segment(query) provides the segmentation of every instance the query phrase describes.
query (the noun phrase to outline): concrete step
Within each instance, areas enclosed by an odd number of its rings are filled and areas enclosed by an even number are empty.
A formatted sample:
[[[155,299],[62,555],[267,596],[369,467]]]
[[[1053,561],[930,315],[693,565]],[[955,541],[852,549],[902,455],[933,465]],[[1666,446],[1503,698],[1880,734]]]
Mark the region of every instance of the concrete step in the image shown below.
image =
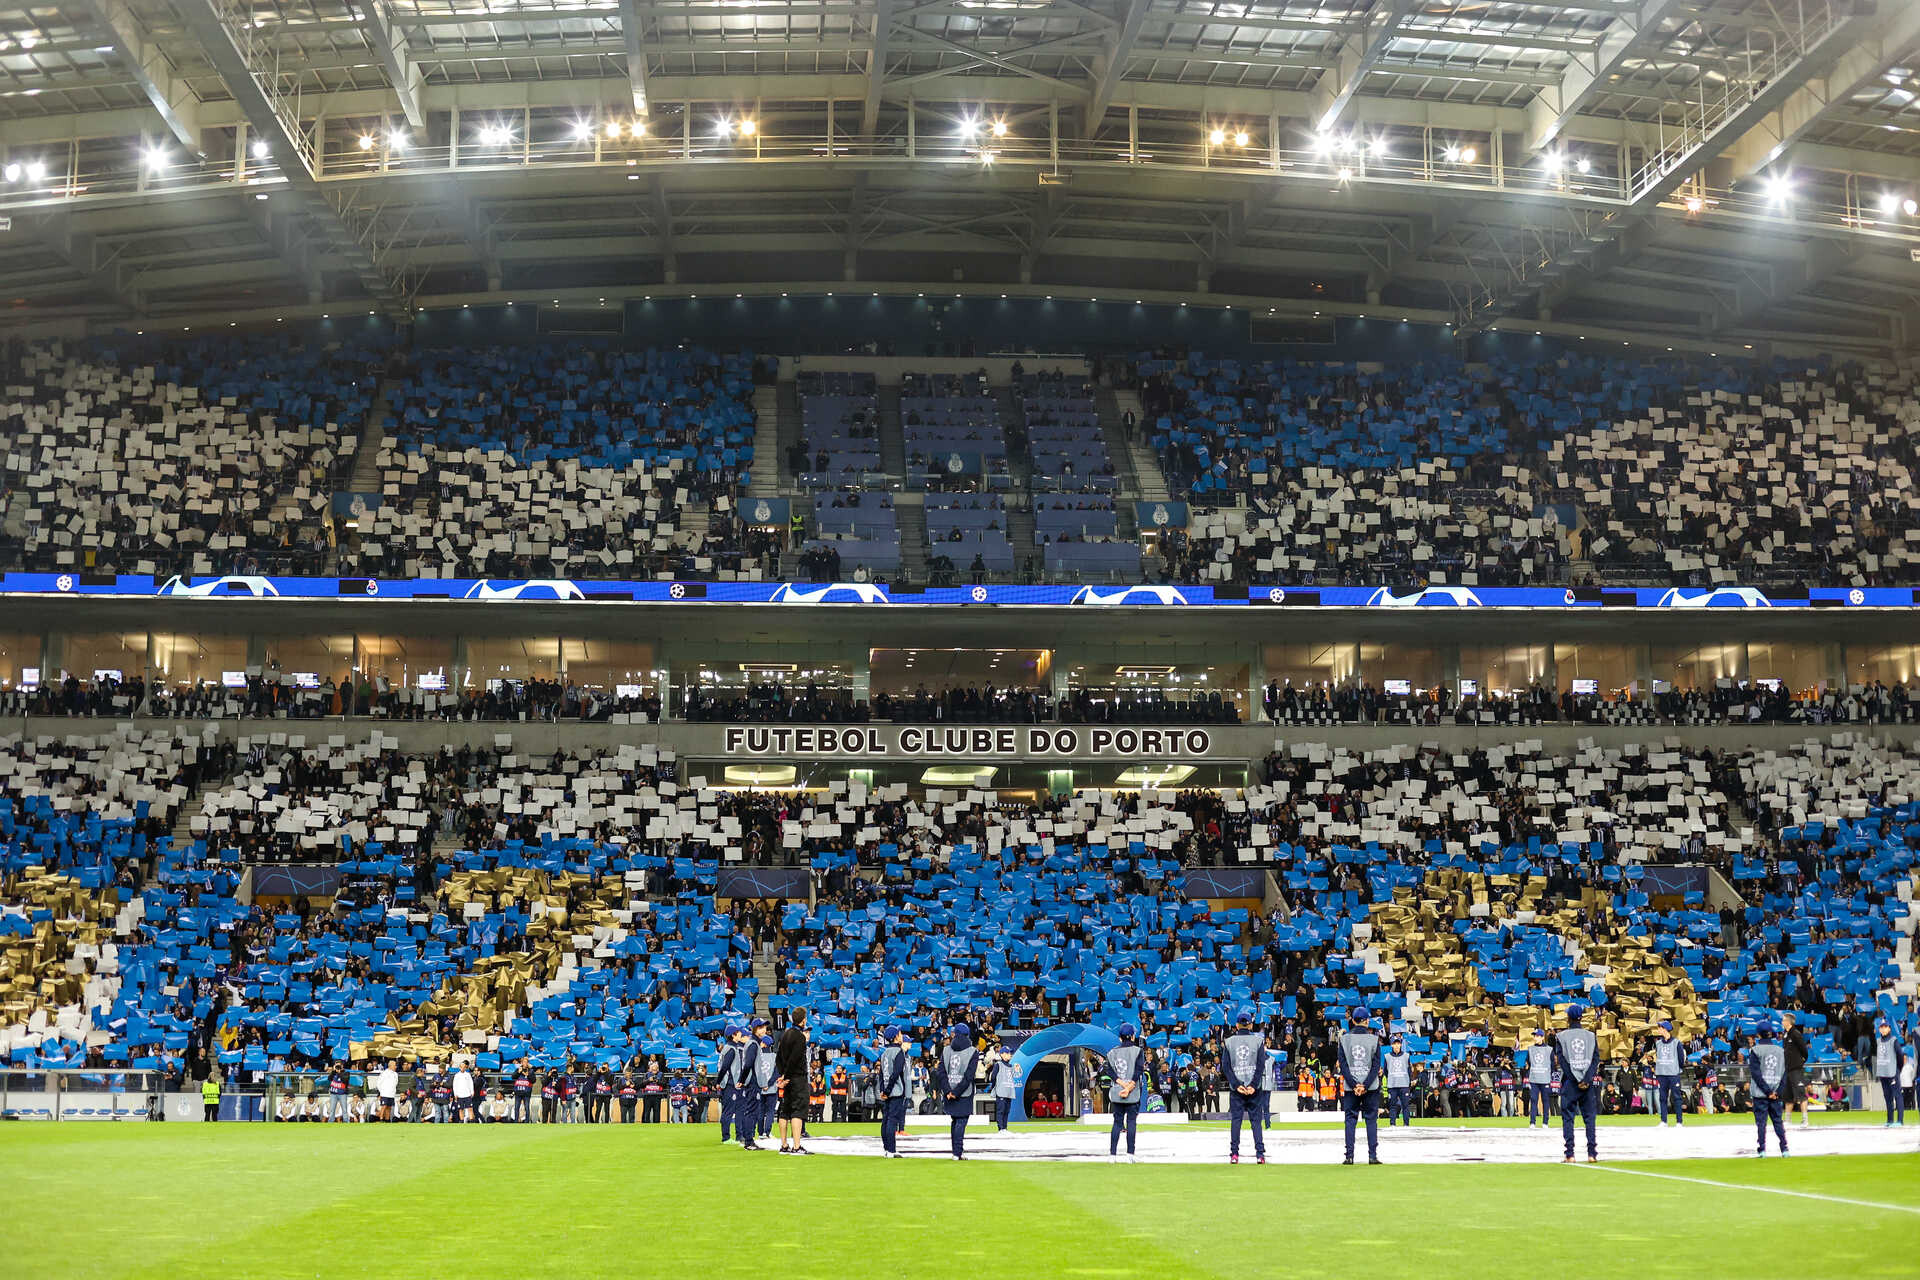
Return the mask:
[[[929,554],[924,502],[895,501],[895,512],[901,547],[901,578],[909,582],[922,584],[927,583]]]
[[[756,425],[753,460],[748,491],[748,497],[772,497],[780,494],[782,457],[780,442],[779,389],[777,385],[764,385],[756,388],[754,395]]]
[[[392,425],[391,402],[400,387],[394,379],[383,378],[362,431],[350,474],[349,489],[354,492],[379,492],[382,484],[379,456],[385,437],[390,434]]]

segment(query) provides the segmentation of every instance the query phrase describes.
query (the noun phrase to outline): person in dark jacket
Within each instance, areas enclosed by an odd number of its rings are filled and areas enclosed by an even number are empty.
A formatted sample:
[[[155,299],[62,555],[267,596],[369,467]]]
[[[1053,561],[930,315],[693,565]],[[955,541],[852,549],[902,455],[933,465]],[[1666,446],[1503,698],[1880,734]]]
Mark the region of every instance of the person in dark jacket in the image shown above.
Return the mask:
[[[1558,1033],[1553,1042],[1554,1060],[1561,1073],[1560,1101],[1564,1142],[1564,1162],[1573,1163],[1575,1148],[1575,1116],[1584,1120],[1589,1163],[1597,1163],[1597,1116],[1600,1098],[1598,1041],[1594,1032],[1582,1026],[1586,1010],[1576,1003],[1567,1010],[1567,1028]]]
[[[1352,1016],[1352,1029],[1340,1036],[1338,1048],[1339,1069],[1345,1086],[1344,1103],[1345,1156],[1343,1164],[1354,1164],[1357,1122],[1364,1115],[1370,1166],[1381,1164],[1378,1154],[1379,1081],[1383,1064],[1379,1038],[1370,1027],[1368,1013],[1362,1008],[1356,1008]]]
[[[952,1029],[949,1043],[935,1061],[936,1088],[949,1118],[952,1155],[955,1160],[965,1160],[964,1141],[967,1121],[972,1112],[978,1051],[972,1044],[970,1027],[964,1023],[956,1023]]]
[[[776,1082],[780,1090],[779,1121],[781,1143],[779,1149],[783,1154],[809,1154],[801,1144],[809,1099],[807,1061],[808,1039],[806,1030],[807,1012],[803,1005],[792,1008],[792,1020],[782,1033],[775,1048]]]
[[[1759,1027],[1758,1040],[1750,1049],[1747,1060],[1751,1105],[1756,1125],[1758,1157],[1765,1157],[1767,1132],[1770,1123],[1778,1139],[1779,1154],[1784,1158],[1788,1154],[1783,1102],[1789,1073],[1787,1052],[1779,1043],[1779,1026],[1769,1018]]]

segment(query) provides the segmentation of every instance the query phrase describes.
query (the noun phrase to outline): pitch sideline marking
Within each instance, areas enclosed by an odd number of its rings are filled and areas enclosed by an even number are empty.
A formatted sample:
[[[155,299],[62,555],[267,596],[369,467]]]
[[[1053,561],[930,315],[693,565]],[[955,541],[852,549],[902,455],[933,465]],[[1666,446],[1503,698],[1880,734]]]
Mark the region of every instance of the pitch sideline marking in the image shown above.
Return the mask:
[[[1646,1177],[1730,1189],[1760,1192],[1861,1207],[1920,1215],[1920,1207],[1834,1196],[1787,1189],[1727,1182],[1627,1168],[1619,1165],[1587,1165],[1582,1167],[1596,1171]]]

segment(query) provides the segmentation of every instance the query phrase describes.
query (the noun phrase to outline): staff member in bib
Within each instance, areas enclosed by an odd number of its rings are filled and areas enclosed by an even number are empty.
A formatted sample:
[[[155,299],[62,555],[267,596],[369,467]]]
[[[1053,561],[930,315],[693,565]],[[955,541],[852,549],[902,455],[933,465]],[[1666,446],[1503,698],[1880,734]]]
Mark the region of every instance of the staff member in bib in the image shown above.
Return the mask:
[[[943,1100],[943,1107],[950,1120],[950,1135],[953,1159],[963,1161],[965,1132],[975,1093],[975,1074],[980,1052],[972,1045],[970,1027],[963,1022],[953,1026],[949,1043],[936,1060],[935,1067],[938,1077],[936,1086]]]
[[[1564,1162],[1573,1163],[1575,1156],[1575,1114],[1584,1118],[1589,1163],[1597,1163],[1597,1115],[1600,1095],[1598,1042],[1595,1033],[1583,1026],[1585,1009],[1576,1003],[1567,1010],[1567,1028],[1558,1033],[1553,1044],[1555,1063],[1560,1068],[1562,1079],[1560,1101],[1564,1140]]]
[[[1667,1127],[1670,1108],[1677,1126],[1684,1125],[1683,1091],[1681,1086],[1682,1044],[1676,1037],[1670,1021],[1662,1021],[1659,1025],[1660,1036],[1656,1040],[1651,1054],[1661,1127]]]
[[[1145,1052],[1137,1043],[1138,1029],[1131,1022],[1120,1027],[1121,1044],[1108,1051],[1106,1061],[1112,1080],[1108,1094],[1113,1117],[1110,1135],[1110,1159],[1117,1161],[1119,1141],[1124,1128],[1128,1163],[1134,1162],[1137,1136],[1137,1120],[1144,1092]]]
[[[1547,1040],[1546,1028],[1535,1028],[1533,1044],[1526,1049],[1526,1077],[1528,1093],[1527,1116],[1530,1128],[1537,1123],[1543,1127],[1548,1124],[1549,1118],[1553,1064],[1553,1051]]]
[[[1770,1122],[1777,1137],[1779,1153],[1784,1158],[1788,1153],[1784,1116],[1785,1092],[1788,1080],[1788,1055],[1779,1042],[1779,1025],[1769,1018],[1759,1027],[1758,1042],[1750,1047],[1747,1062],[1750,1086],[1750,1101],[1756,1125],[1757,1141],[1756,1157],[1765,1157],[1767,1130]]]
[[[910,1099],[911,1087],[908,1057],[901,1028],[889,1025],[883,1032],[883,1047],[879,1065],[879,1089],[882,1107],[881,1136],[885,1158],[901,1158],[897,1148],[898,1135],[904,1126]]]
[[[642,1124],[657,1124],[661,1122],[663,1101],[669,1097],[669,1081],[657,1056],[650,1060],[642,1082]],[[769,1056],[769,1070],[772,1063]]]
[[[759,1142],[772,1134],[779,1103],[778,1072],[775,1059],[776,1045],[770,1034],[762,1034],[759,1039],[760,1053],[756,1061],[755,1071],[760,1097],[758,1116],[758,1129],[755,1135],[756,1149],[764,1149]]]
[[[541,1084],[541,1123],[546,1124],[556,1123],[561,1090],[557,1071],[549,1068]]]
[[[776,1083],[780,1091],[779,1115],[781,1144],[779,1150],[786,1154],[809,1154],[801,1144],[808,1103],[807,1010],[803,1005],[792,1008],[791,1021],[781,1034],[775,1052],[777,1074]]]
[[[622,1124],[633,1124],[635,1120],[635,1113],[640,1094],[640,1087],[633,1077],[630,1070],[620,1077],[617,1093],[620,1107]]]
[[[1891,1022],[1883,1016],[1878,1022],[1872,1053],[1874,1074],[1881,1086],[1886,1113],[1885,1126],[1904,1125],[1904,1101],[1900,1080],[1900,1074],[1905,1062],[1904,1047],[1895,1035]]]
[[[1012,1104],[1017,1095],[1018,1079],[1011,1050],[997,1046],[988,1056],[989,1079],[988,1086],[994,1101],[994,1118],[997,1133],[1008,1129]]]
[[[1241,1009],[1236,1013],[1234,1033],[1225,1040],[1220,1065],[1229,1091],[1230,1115],[1230,1163],[1238,1164],[1242,1121],[1250,1122],[1257,1164],[1265,1164],[1264,1135],[1267,1124],[1270,1091],[1274,1088],[1272,1061],[1264,1036],[1255,1030],[1252,1009]]]
[[[1387,1093],[1388,1123],[1391,1128],[1398,1122],[1410,1127],[1412,1122],[1412,1060],[1406,1049],[1403,1036],[1397,1032],[1392,1038],[1390,1049],[1385,1058],[1384,1071]]]
[[[1380,1039],[1369,1026],[1368,1013],[1357,1007],[1352,1016],[1352,1029],[1340,1035],[1338,1048],[1339,1068],[1344,1085],[1345,1147],[1344,1165],[1354,1164],[1357,1122],[1363,1115],[1365,1119],[1369,1165],[1379,1165],[1377,1132],[1379,1103],[1378,1085],[1381,1073]]]

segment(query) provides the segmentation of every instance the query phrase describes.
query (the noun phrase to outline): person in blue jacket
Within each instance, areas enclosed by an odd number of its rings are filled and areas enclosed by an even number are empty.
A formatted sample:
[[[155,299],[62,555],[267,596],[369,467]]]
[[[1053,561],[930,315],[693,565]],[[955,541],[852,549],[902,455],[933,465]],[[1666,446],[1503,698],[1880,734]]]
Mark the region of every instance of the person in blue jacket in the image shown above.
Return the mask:
[[[950,1119],[950,1134],[953,1159],[964,1160],[965,1129],[972,1110],[979,1053],[972,1043],[970,1026],[958,1022],[952,1027],[949,1043],[935,1059],[936,1087],[943,1101],[943,1109]]]
[[[1106,1065],[1112,1077],[1109,1093],[1109,1102],[1112,1109],[1112,1126],[1110,1134],[1110,1159],[1118,1160],[1118,1146],[1123,1130],[1126,1139],[1128,1163],[1134,1162],[1137,1134],[1137,1119],[1145,1090],[1145,1050],[1136,1042],[1139,1030],[1129,1022],[1118,1029],[1121,1043],[1106,1053]]]
[[[1379,1037],[1370,1026],[1367,1011],[1357,1007],[1352,1014],[1352,1028],[1340,1036],[1338,1047],[1339,1068],[1344,1086],[1345,1153],[1344,1164],[1354,1164],[1357,1121],[1364,1115],[1366,1129],[1369,1165],[1381,1164],[1378,1154],[1379,1083],[1383,1059]]]
[[[721,1042],[715,1081],[720,1103],[720,1139],[723,1145],[730,1142],[736,1117],[738,1042],[744,1032],[738,1025],[728,1024]]]
[[[1886,1112],[1885,1126],[1904,1125],[1904,1098],[1900,1078],[1906,1059],[1905,1051],[1901,1041],[1895,1034],[1891,1021],[1883,1016],[1878,1020],[1877,1035],[1872,1049],[1873,1071],[1882,1089]]]
[[[1575,1115],[1584,1119],[1589,1164],[1597,1162],[1597,1120],[1600,1092],[1599,1072],[1600,1062],[1597,1035],[1583,1025],[1586,1010],[1575,1003],[1566,1012],[1568,1027],[1557,1034],[1553,1043],[1554,1060],[1561,1072],[1560,1104],[1564,1141],[1564,1162],[1573,1163],[1575,1156]]]
[[[1392,1036],[1390,1048],[1384,1060],[1384,1072],[1387,1095],[1388,1124],[1391,1128],[1398,1122],[1411,1127],[1413,1115],[1412,1106],[1413,1062],[1406,1048],[1403,1035],[1397,1032]]]
[[[989,1078],[988,1085],[993,1101],[996,1132],[1005,1131],[1009,1125],[1012,1104],[1018,1093],[1018,1079],[1012,1050],[1000,1046],[989,1052],[988,1063]]]
[[[1786,1050],[1780,1043],[1780,1025],[1769,1017],[1758,1028],[1756,1042],[1751,1045],[1747,1056],[1750,1102],[1756,1125],[1757,1142],[1756,1156],[1765,1157],[1769,1122],[1777,1137],[1780,1157],[1788,1156],[1788,1146],[1784,1121],[1785,1089],[1788,1073]]]
[[[764,1019],[754,1018],[742,1038],[736,1053],[734,1066],[737,1079],[735,1113],[736,1136],[744,1150],[759,1150],[755,1140],[760,1126],[761,1091],[759,1084],[758,1060],[761,1053],[760,1040],[761,1030],[766,1024]]]
[[[1270,1093],[1274,1086],[1272,1060],[1264,1037],[1255,1028],[1253,1010],[1244,1008],[1236,1012],[1234,1032],[1224,1041],[1221,1065],[1229,1093],[1230,1139],[1230,1163],[1238,1163],[1242,1121],[1250,1121],[1256,1158],[1258,1164],[1265,1164],[1264,1134],[1267,1124]]]

